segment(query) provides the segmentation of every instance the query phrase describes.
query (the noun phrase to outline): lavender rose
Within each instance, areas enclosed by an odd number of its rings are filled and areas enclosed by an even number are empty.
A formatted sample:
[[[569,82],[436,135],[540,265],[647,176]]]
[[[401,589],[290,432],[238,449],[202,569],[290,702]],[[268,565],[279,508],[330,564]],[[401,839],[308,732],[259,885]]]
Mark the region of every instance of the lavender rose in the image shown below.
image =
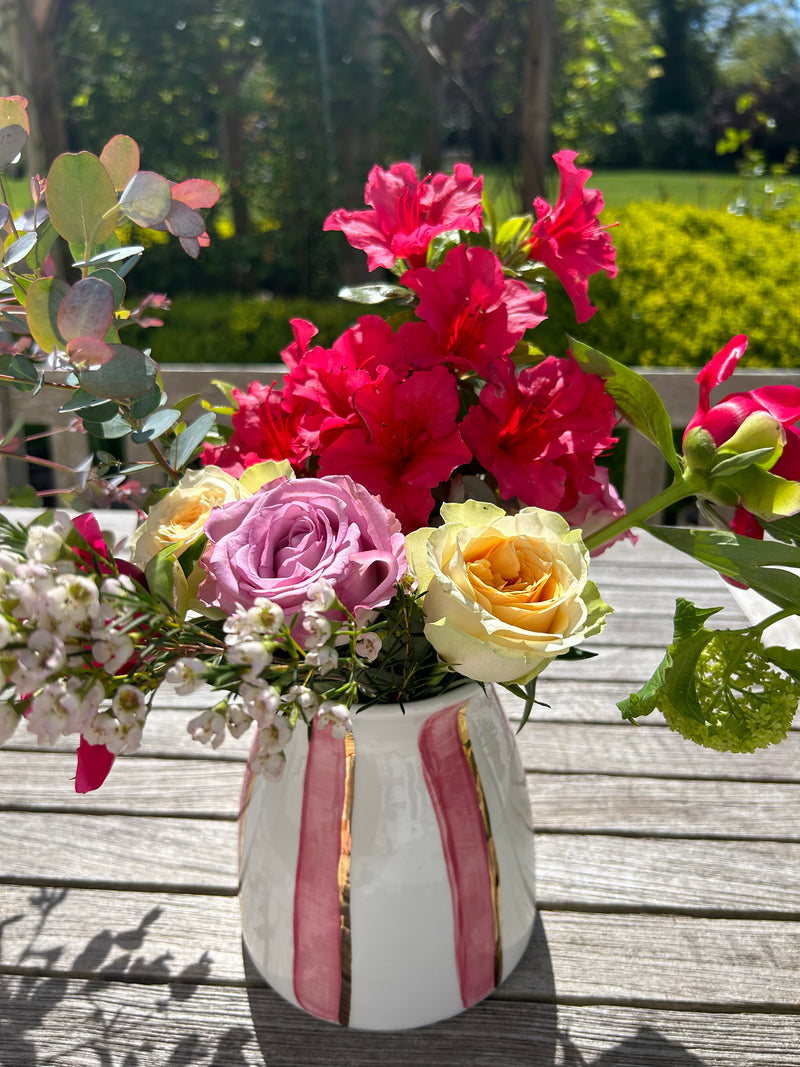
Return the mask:
[[[199,590],[199,600],[228,612],[250,606],[261,596],[281,605],[289,621],[308,599],[307,590],[311,583],[323,579],[332,585],[340,602],[353,614],[388,604],[394,593],[394,586],[407,571],[404,542],[398,521],[367,490],[344,475],[292,480],[276,479],[250,497],[215,508],[204,525],[209,542],[201,562],[207,574]]]

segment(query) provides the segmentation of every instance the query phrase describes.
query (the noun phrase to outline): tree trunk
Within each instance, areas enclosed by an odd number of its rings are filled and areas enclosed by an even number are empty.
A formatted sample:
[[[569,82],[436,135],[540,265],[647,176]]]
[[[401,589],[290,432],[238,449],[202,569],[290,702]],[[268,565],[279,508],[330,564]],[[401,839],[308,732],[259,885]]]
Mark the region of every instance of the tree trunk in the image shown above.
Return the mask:
[[[528,42],[523,63],[523,93],[521,123],[521,157],[523,210],[528,210],[535,197],[545,195],[545,179],[550,146],[551,95],[555,25],[554,0],[529,0]]]
[[[0,37],[2,44],[0,86],[4,95],[19,94],[28,98],[31,135],[26,151],[29,169],[32,173],[46,174],[50,164],[57,155],[69,149],[58,85],[58,58],[56,46],[59,30],[68,7],[68,0],[3,0],[0,4]]]

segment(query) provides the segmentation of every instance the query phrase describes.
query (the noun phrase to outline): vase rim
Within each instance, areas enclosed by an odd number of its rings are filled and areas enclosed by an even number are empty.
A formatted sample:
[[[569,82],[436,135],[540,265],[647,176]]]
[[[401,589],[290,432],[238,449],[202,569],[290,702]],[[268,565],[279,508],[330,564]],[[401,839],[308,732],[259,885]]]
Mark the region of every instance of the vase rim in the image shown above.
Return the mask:
[[[386,718],[393,714],[415,717],[425,717],[434,711],[446,706],[450,703],[457,703],[472,698],[476,692],[482,692],[483,688],[480,683],[465,678],[463,682],[441,693],[413,701],[407,701],[403,704],[404,712],[401,708],[399,702],[394,702],[370,705],[364,709],[364,717],[377,718],[381,717]],[[360,707],[355,707],[353,711],[355,716],[361,717]]]

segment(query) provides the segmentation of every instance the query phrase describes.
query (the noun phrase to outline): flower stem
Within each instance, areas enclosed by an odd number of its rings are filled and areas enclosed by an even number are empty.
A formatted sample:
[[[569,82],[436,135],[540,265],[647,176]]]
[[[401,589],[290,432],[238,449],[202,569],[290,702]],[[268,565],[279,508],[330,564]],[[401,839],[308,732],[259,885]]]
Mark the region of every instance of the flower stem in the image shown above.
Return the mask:
[[[590,551],[598,548],[634,527],[643,525],[645,521],[666,507],[687,497],[694,496],[705,484],[705,479],[689,471],[676,477],[672,484],[654,497],[638,507],[585,538],[584,543]]]

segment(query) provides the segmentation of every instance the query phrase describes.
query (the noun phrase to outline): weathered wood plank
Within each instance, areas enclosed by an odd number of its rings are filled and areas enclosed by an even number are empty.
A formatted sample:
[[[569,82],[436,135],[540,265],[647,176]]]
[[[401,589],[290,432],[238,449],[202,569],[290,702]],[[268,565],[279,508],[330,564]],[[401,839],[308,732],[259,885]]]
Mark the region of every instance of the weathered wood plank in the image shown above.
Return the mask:
[[[800,732],[792,732],[781,744],[749,753],[717,752],[692,743],[666,727],[651,725],[639,727],[621,722],[617,725],[568,724],[529,722],[516,738],[526,770],[559,774],[587,773],[630,776],[649,775],[679,779],[698,778],[800,782]]]
[[[728,836],[800,840],[800,784],[775,781],[682,780],[600,774],[532,774],[528,778],[535,827],[542,830],[668,836]],[[147,759],[121,760],[99,793],[79,797],[71,790],[72,757],[59,754],[45,758],[10,752],[3,754],[0,769],[14,765],[26,769],[10,788],[16,799],[4,803],[43,810],[69,808],[106,815],[123,813],[207,815],[234,819],[238,812],[242,771],[240,762]],[[52,790],[54,763],[63,764],[61,789]]]
[[[148,1067],[202,1063],[225,1067],[373,1067],[377,1063],[401,1067],[625,1067],[796,1067],[800,1050],[797,1015],[717,1014],[603,1006],[575,1006],[490,999],[451,1020],[418,1030],[385,1034],[344,1030],[315,1020],[291,1007],[266,986],[224,988],[191,984],[169,987],[54,980],[35,984],[37,1018],[19,995],[13,998],[4,1017],[5,1062],[11,1067],[56,1061],[65,1067],[86,1067],[90,1064],[148,1063]]]
[[[677,916],[542,911],[538,928],[516,971],[504,982],[501,991],[507,998],[547,999],[556,987],[561,997],[573,1000],[660,1004],[668,1001],[719,1007],[793,1003],[796,996],[800,954],[800,922],[745,919],[713,919]],[[109,893],[72,891],[36,903],[16,889],[4,895],[3,967],[12,971],[44,971],[69,977],[186,982],[191,977],[218,984],[241,983],[245,980],[238,903],[233,897],[196,897],[116,893],[109,913]]]
[[[540,833],[535,840],[538,899],[560,907],[683,910],[699,913],[784,913],[791,916],[800,912],[800,845],[782,842],[740,841]],[[114,889],[205,891],[232,895],[237,889],[237,839],[235,823],[225,821],[7,812],[2,815],[2,851],[0,855],[0,878],[7,883],[101,886],[109,893],[109,908],[113,911]]]
[[[730,836],[751,838],[800,840],[800,784],[710,781],[684,781],[596,775],[533,775],[528,778],[535,828],[542,830],[605,833],[636,833],[645,836]]]

